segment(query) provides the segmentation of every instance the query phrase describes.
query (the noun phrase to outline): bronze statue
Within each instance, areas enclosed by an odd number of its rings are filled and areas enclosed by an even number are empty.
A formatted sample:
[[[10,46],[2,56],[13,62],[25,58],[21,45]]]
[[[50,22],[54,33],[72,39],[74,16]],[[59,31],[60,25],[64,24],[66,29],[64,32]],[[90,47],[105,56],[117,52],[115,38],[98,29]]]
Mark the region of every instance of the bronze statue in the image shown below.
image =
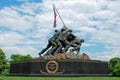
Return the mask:
[[[59,31],[57,30],[55,30],[55,35],[54,33],[53,37],[51,37],[48,41],[48,46],[47,44],[46,48],[45,48],[38,54],[41,55],[42,54],[51,47],[52,47],[51,50],[49,50],[48,54],[52,54],[52,52],[58,47],[57,44],[57,40],[56,42],[58,35],[59,37]]]
[[[55,30],[55,35],[54,33],[53,37],[51,37],[48,41],[48,46],[47,44],[46,48],[45,48],[39,53],[40,57],[42,53],[43,54],[45,51],[47,55],[54,55],[59,53],[63,53],[68,51],[70,47],[74,47],[70,50],[72,51],[76,51],[78,54],[80,50],[81,43],[85,42],[84,41],[83,39],[79,39],[74,35],[72,34],[72,30],[67,28],[68,27],[64,27],[60,30]]]
[[[81,45],[82,42],[83,44],[84,40],[82,39],[75,38],[74,40],[70,42],[71,43],[67,45],[63,51],[64,52],[65,52],[71,47],[72,47],[74,48],[69,51],[77,51],[75,52],[79,53]]]
[[[61,43],[61,44],[54,53],[55,54],[63,52],[63,50],[62,49],[66,47],[68,45],[69,45],[72,40],[75,40],[73,39],[77,37],[72,34],[72,30],[71,29],[67,29],[65,30],[61,30],[61,33],[58,38]]]

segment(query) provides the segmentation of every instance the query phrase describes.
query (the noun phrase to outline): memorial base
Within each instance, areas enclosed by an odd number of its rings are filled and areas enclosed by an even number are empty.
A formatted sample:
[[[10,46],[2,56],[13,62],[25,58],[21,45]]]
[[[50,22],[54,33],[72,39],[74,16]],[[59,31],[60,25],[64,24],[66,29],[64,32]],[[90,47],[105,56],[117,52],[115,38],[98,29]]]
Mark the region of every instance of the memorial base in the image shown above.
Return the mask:
[[[47,76],[51,77],[56,76],[109,76],[108,62],[96,60],[59,60],[52,59],[48,60],[44,60],[32,61],[19,62],[11,63],[10,68],[10,74],[8,75],[15,76]]]

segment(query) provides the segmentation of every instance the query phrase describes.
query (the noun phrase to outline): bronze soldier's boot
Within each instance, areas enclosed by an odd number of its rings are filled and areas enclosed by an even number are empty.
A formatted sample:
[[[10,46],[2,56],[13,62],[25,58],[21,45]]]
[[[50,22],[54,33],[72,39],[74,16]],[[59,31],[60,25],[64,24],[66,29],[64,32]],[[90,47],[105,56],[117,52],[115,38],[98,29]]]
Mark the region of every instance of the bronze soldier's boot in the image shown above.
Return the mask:
[[[55,55],[56,54],[60,53],[62,49],[62,46],[59,46],[53,54]]]
[[[39,57],[41,57],[41,53],[39,53]]]

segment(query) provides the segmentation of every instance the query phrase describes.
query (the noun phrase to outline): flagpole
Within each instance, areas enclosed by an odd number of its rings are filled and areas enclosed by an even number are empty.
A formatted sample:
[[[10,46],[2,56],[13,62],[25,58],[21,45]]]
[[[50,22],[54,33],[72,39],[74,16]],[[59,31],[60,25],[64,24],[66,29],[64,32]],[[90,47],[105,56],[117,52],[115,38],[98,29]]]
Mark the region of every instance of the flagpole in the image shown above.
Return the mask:
[[[66,27],[64,22],[57,9],[54,4],[55,3],[51,3],[53,4],[53,9],[54,7],[57,12],[64,26],[62,27]]]

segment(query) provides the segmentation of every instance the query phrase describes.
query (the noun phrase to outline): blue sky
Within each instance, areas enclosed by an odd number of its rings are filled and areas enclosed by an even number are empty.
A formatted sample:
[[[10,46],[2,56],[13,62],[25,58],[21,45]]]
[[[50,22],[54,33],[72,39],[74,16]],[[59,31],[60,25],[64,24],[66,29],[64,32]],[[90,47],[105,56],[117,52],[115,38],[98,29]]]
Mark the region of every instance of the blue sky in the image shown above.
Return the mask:
[[[63,27],[63,26],[58,16],[57,17],[57,27],[53,29],[53,16],[52,3],[54,3],[58,9],[67,27],[73,30],[73,34],[80,38],[83,38],[85,41],[82,45],[80,54],[85,53],[89,55],[91,59],[106,60],[108,60],[114,57],[120,57],[120,5],[120,1],[118,0],[66,0],[16,0],[0,0],[0,48],[2,48],[3,49],[5,53],[7,58],[9,59],[11,54],[14,54],[19,53],[24,55],[29,54],[34,57],[39,57],[38,53],[47,45],[48,40],[53,34],[55,29],[59,29]]]

